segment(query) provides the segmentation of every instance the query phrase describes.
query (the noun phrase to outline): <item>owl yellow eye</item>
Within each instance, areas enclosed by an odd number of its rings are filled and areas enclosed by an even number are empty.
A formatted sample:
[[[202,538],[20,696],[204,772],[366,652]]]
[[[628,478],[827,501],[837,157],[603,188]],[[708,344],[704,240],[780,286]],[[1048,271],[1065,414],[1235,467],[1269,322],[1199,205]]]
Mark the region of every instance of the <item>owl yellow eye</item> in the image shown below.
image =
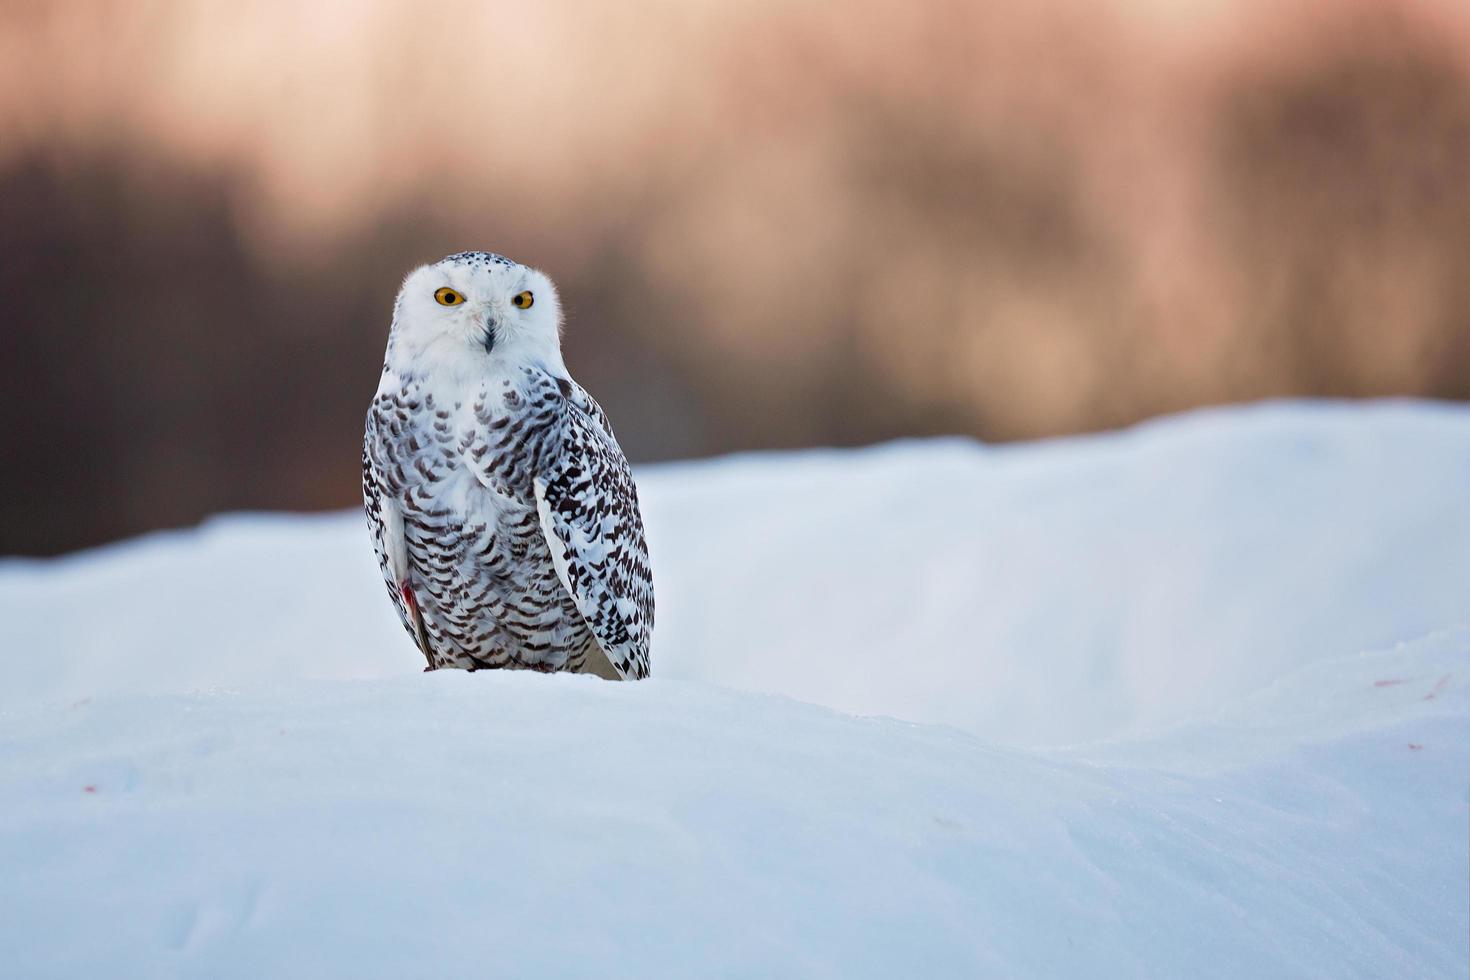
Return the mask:
[[[436,301],[440,304],[446,306],[456,306],[465,303],[465,297],[456,291],[448,287],[440,287],[434,294]]]
[[[520,309],[525,309],[529,308],[533,305],[534,299],[533,294],[529,291],[524,291],[513,297],[512,302],[514,306]]]

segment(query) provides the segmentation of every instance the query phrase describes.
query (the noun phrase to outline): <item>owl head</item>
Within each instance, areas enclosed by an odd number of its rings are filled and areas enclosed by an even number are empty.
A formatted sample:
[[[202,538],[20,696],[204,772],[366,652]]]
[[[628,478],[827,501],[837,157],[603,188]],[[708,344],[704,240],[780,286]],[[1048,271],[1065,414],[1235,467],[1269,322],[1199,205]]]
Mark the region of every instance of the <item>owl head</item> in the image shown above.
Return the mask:
[[[560,338],[561,311],[555,287],[545,273],[489,252],[461,252],[409,272],[396,299],[388,349],[389,365],[430,369],[437,363],[474,373],[492,359],[510,365],[538,363],[548,368],[561,367]]]

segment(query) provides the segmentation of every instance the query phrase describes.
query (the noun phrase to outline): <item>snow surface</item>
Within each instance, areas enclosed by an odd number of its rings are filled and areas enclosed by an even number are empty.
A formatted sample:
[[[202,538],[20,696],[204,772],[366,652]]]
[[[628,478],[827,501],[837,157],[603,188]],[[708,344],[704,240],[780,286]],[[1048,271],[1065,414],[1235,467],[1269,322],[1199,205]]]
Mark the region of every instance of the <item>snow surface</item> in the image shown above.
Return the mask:
[[[638,471],[659,593],[653,679],[636,685],[500,672],[427,674],[388,606],[360,516],[235,516],[57,560],[0,562],[0,976],[1470,976],[1470,409],[1418,403],[1296,404],[1201,412],[1114,434],[998,449],[952,440],[651,467]]]

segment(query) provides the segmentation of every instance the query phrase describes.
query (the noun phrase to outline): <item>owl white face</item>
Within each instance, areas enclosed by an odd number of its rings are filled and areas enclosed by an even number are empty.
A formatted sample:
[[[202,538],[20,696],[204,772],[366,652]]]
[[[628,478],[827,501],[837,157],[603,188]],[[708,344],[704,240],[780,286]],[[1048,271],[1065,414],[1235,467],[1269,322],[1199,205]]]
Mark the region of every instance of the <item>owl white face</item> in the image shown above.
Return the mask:
[[[396,300],[389,350],[389,366],[429,370],[438,365],[450,365],[462,372],[477,373],[477,369],[488,369],[491,361],[506,365],[537,363],[549,368],[561,366],[559,335],[561,319],[558,297],[549,277],[538,271],[489,252],[458,253],[409,273]]]

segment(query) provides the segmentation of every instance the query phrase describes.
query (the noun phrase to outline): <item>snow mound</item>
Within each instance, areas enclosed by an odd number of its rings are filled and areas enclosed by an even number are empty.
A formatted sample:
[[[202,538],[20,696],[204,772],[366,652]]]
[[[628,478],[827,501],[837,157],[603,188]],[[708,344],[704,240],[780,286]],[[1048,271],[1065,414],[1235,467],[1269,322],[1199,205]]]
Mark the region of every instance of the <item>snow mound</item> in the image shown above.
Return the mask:
[[[1470,769],[1470,410],[1383,402],[1375,405],[1279,405],[1196,414],[1106,436],[1002,448],[947,441],[653,467],[639,472],[660,600],[653,680],[636,685],[494,672],[423,674],[383,594],[360,517],[236,516],[55,561],[0,563],[0,881],[0,963],[14,976],[485,976],[829,975],[1464,976],[1469,959]]]

